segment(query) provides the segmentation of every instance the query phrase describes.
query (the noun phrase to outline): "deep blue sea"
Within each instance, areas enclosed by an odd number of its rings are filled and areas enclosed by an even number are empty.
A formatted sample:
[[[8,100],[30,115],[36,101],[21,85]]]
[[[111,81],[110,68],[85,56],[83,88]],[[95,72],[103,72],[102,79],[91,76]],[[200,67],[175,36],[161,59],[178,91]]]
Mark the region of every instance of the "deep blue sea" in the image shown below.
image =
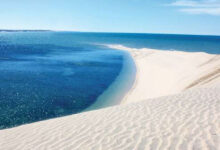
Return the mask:
[[[50,32],[0,32],[0,129],[12,127],[24,124],[71,114],[82,112],[82,111],[96,109],[117,104],[126,92],[132,85],[135,75],[135,67],[129,54],[123,51],[115,50],[105,47],[104,44],[120,44],[128,47],[137,48],[149,48],[167,50],[178,50],[194,52],[199,51],[215,54],[220,54],[220,36],[180,35],[156,34],[107,33],[91,33],[69,32]]]

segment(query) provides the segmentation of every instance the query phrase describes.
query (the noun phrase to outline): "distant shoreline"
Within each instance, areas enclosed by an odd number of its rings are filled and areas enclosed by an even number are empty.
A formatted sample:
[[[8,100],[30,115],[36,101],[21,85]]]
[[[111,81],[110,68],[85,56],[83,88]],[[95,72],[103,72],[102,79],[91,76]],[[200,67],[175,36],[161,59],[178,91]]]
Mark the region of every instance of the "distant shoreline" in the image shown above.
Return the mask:
[[[0,29],[0,32],[50,32],[53,30],[8,30]]]
[[[176,36],[174,35],[179,36],[203,36],[216,37],[220,37],[220,35],[210,34],[194,34],[178,33],[152,33],[148,32],[150,33],[144,32],[111,32],[105,31],[107,32],[101,31],[82,31],[66,30],[53,30],[35,29],[31,30],[23,29],[16,29],[18,30],[10,29],[0,29],[0,32],[65,32],[82,33],[88,33],[101,34],[105,33],[103,34],[131,34],[148,35],[169,35]]]

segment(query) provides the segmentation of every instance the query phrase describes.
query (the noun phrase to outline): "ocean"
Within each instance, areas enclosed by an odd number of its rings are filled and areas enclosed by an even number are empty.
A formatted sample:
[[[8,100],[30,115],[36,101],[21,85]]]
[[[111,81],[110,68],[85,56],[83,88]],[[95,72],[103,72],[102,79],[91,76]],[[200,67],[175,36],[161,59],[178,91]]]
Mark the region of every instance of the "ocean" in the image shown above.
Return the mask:
[[[55,31],[39,32],[0,32],[0,129],[8,128],[24,124],[63,116],[106,107],[118,104],[125,94],[131,87],[134,81],[135,75],[135,68],[134,63],[131,57],[127,52],[108,48],[105,44],[118,44],[133,48],[148,48],[166,50],[178,50],[192,52],[205,52],[215,54],[220,54],[220,36],[188,35],[150,34],[118,33],[98,33],[66,32],[53,32]]]

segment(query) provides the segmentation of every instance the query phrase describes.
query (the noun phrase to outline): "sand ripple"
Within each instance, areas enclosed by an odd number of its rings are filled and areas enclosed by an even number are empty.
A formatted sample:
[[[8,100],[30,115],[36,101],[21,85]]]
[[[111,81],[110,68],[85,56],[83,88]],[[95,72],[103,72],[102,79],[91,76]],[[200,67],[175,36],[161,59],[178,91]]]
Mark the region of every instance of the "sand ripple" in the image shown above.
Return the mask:
[[[146,100],[141,102],[113,107],[69,116],[40,122],[0,131],[0,149],[7,150],[26,150],[57,149],[68,150],[72,149],[83,150],[143,150],[163,150],[167,149],[171,150],[178,149],[182,150],[193,149],[215,150],[219,149],[220,139],[220,88],[204,88],[202,89],[192,89],[177,95]]]

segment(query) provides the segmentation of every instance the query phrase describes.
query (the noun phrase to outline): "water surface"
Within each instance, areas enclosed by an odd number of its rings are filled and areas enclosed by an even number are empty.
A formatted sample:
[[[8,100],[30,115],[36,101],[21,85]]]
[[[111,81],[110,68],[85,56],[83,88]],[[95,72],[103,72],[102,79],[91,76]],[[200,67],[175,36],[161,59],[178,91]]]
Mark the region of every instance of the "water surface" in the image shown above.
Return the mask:
[[[179,50],[193,52],[204,52],[216,54],[220,54],[220,36],[214,36],[175,35],[149,34],[112,33],[91,33],[69,32],[1,32],[0,35],[0,128],[1,129],[52,118],[77,113],[88,110],[101,108],[117,104],[121,101],[120,100],[133,84],[135,73],[135,68],[131,58],[127,52],[110,49],[104,46],[104,44],[119,44],[130,47],[137,48],[149,48],[165,50]]]

